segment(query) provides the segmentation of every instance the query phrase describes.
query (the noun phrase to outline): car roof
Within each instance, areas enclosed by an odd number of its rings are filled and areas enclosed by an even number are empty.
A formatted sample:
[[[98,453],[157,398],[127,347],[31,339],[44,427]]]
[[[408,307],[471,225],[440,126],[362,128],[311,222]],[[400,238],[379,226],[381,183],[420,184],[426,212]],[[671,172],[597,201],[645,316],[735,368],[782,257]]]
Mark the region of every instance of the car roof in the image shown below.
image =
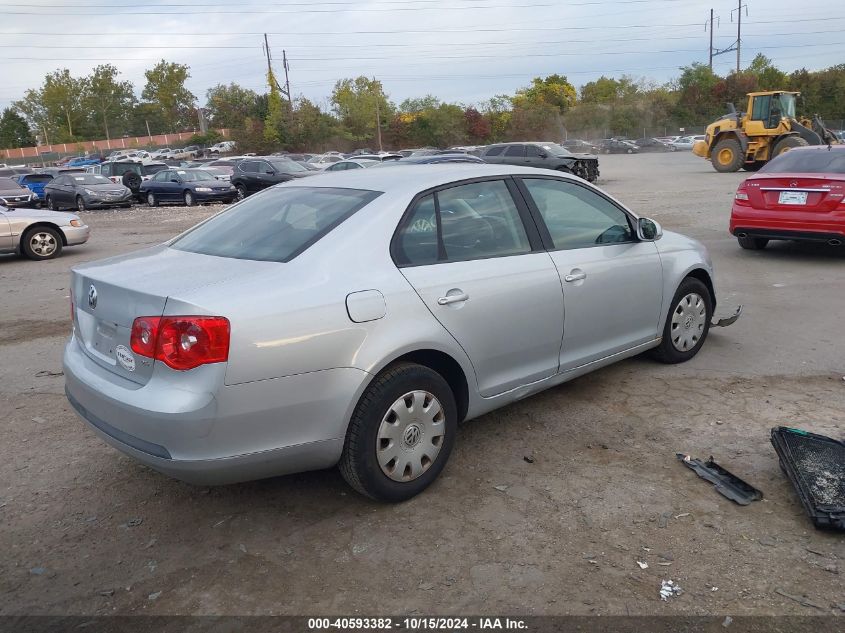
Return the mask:
[[[387,161],[383,168],[326,172],[317,172],[313,175],[303,179],[286,183],[281,186],[350,188],[400,194],[415,193],[453,182],[469,179],[496,176],[523,175],[550,175],[582,182],[577,178],[557,171],[507,165],[497,165],[474,163],[450,163],[411,165],[400,166]]]

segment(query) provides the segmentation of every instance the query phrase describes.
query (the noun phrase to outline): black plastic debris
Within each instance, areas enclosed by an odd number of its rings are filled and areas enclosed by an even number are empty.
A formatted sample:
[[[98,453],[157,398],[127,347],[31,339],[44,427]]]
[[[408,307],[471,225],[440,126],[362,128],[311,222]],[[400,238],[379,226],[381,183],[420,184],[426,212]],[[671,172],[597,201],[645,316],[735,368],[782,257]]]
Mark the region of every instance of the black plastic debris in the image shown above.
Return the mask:
[[[771,429],[771,441],[779,457],[781,466],[793,485],[807,513],[817,528],[845,530],[845,443],[820,435],[797,429],[782,426]]]
[[[715,463],[712,456],[705,462],[682,453],[676,453],[677,458],[685,465],[694,471],[700,477],[714,484],[716,491],[740,505],[746,505],[763,498],[763,493],[746,482]]]
[[[742,305],[739,305],[736,310],[734,314],[729,317],[717,319],[716,320],[715,315],[711,320],[711,327],[727,327],[735,323],[740,317],[742,313],[743,307]]]

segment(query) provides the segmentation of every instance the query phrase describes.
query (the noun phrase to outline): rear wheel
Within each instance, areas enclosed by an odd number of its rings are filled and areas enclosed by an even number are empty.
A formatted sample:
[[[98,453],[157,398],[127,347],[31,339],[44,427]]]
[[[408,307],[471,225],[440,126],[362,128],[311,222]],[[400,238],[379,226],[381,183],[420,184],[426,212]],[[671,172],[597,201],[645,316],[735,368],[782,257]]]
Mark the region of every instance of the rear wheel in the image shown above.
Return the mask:
[[[661,344],[651,352],[656,360],[669,364],[684,362],[691,359],[697,354],[707,337],[712,316],[712,299],[708,288],[701,280],[688,276],[680,284],[673,298],[664,328]]]
[[[245,186],[242,184],[238,183],[236,186],[237,194],[237,198],[238,200],[242,200],[247,196],[247,192]]]
[[[367,388],[358,403],[349,425],[339,466],[344,479],[357,491],[374,499],[393,502],[403,501],[420,493],[434,481],[443,469],[453,447],[457,426],[457,411],[454,396],[448,384],[441,375],[426,367],[410,363],[399,363],[382,372]]]
[[[62,240],[60,235],[55,229],[48,227],[35,227],[25,233],[21,244],[23,253],[27,258],[35,260],[45,260],[55,258],[61,253],[62,247]]]
[[[82,196],[77,196],[76,201],[76,205],[79,212],[83,212],[87,210],[87,209],[86,205]]]
[[[736,139],[730,138],[725,138],[716,143],[711,153],[711,161],[715,169],[720,172],[735,172],[739,170],[743,163],[743,157],[740,144]]]
[[[769,241],[768,239],[747,236],[743,237],[738,236],[737,239],[740,247],[747,250],[760,250],[766,247]]]
[[[784,153],[794,148],[799,147],[808,146],[809,144],[806,140],[798,136],[792,135],[793,136],[788,136],[778,141],[773,150],[772,154],[772,158]]]
[[[52,197],[48,195],[45,199],[45,204],[47,208],[47,209],[52,210],[59,210],[58,209],[55,204]]]

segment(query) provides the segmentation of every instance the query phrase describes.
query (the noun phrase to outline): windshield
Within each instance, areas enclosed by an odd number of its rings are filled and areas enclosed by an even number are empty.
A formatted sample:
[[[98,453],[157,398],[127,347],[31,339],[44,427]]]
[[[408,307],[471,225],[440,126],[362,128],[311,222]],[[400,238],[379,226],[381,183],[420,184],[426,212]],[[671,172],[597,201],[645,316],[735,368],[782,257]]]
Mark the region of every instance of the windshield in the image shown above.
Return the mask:
[[[760,171],[771,173],[824,173],[845,174],[845,151],[839,150],[828,150],[826,146],[821,149],[790,151],[781,154],[764,165]]]
[[[794,94],[780,94],[778,100],[780,107],[780,116],[786,117],[795,118],[796,114],[796,99]]]
[[[249,198],[198,226],[172,243],[170,247],[180,250],[215,256],[263,261],[286,262],[291,260],[361,208],[379,196],[381,192],[335,188],[282,187],[269,189]]]
[[[176,172],[183,182],[213,181],[216,178],[212,174],[206,171],[198,170],[190,171],[180,170]]]
[[[21,188],[21,185],[18,183],[10,179],[11,178],[0,177],[0,189],[11,190]]]
[[[142,166],[142,171],[143,175],[152,175],[169,167],[165,164],[156,164],[154,165],[146,165]]]
[[[93,174],[81,174],[71,176],[76,184],[88,185],[103,184],[112,185],[114,183],[104,176]]]
[[[568,152],[565,148],[560,145],[552,143],[541,144],[541,147],[548,152],[554,154],[568,154]]]

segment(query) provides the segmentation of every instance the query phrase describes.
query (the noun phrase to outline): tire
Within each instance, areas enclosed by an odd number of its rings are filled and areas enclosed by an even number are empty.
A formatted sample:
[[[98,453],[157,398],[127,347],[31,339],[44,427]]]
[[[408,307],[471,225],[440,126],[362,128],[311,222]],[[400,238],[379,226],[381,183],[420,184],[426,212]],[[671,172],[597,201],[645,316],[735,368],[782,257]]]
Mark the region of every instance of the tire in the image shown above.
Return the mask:
[[[190,207],[195,206],[196,201],[192,192],[187,189],[183,194],[183,198],[185,206]]]
[[[773,158],[794,148],[799,147],[808,146],[809,144],[806,140],[798,136],[793,135],[782,138],[774,147],[771,156]]]
[[[709,290],[703,282],[693,277],[686,277],[679,286],[671,302],[664,326],[661,344],[651,352],[652,357],[662,363],[673,364],[688,361],[698,353],[707,337],[712,317],[713,303]]]
[[[628,154],[633,154],[633,150],[631,149],[629,149],[625,152]]]
[[[740,247],[747,250],[760,250],[766,247],[769,241],[768,239],[747,236],[745,237],[737,237],[737,240]]]
[[[749,172],[754,172],[759,171],[766,162],[767,161],[755,161],[751,163],[743,163],[742,169]]]
[[[457,427],[457,410],[453,393],[443,377],[429,368],[411,363],[398,363],[388,368],[376,377],[363,393],[350,420],[339,465],[342,476],[359,493],[380,501],[395,502],[407,500],[423,491],[436,479],[445,466],[454,444]],[[438,412],[430,417],[426,413],[437,403],[441,404]],[[414,463],[419,471],[414,473]],[[414,410],[420,405],[419,414]],[[404,411],[404,419],[398,416]]]
[[[237,199],[239,200],[243,200],[246,196],[247,198],[247,193],[246,189],[244,185],[240,183],[239,183],[234,186],[236,186],[237,194]]]
[[[723,173],[736,172],[743,166],[744,159],[740,144],[736,139],[730,138],[726,138],[717,142],[711,152],[711,162],[715,170]]]
[[[27,258],[38,261],[52,259],[59,256],[61,253],[63,244],[61,236],[57,230],[50,227],[40,226],[36,226],[26,232],[23,237],[21,243],[21,251]]]
[[[148,192],[146,198],[147,203],[149,207],[156,207],[160,204],[158,200],[153,192]]]
[[[137,173],[130,171],[126,171],[122,176],[122,184],[128,188],[133,192],[137,193],[138,189],[139,189],[142,182],[142,178]]]
[[[47,195],[45,199],[45,205],[48,210],[57,211],[58,209],[55,205],[53,200],[51,196]]]
[[[85,204],[84,200],[82,196],[77,196],[76,201],[76,205],[77,209],[79,212],[83,212],[87,211],[87,208]]]

